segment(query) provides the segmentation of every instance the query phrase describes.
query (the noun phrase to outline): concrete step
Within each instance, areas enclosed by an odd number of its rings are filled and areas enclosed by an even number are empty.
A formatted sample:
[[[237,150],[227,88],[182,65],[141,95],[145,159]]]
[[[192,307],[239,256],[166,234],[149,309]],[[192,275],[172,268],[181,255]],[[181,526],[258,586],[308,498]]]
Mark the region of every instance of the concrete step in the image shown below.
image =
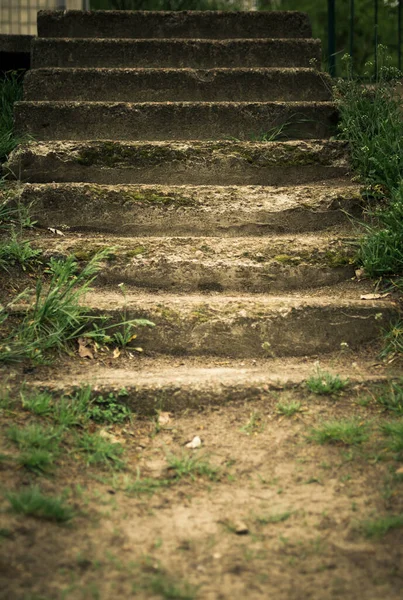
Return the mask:
[[[76,142],[58,142],[46,143],[34,142],[19,146],[10,156],[5,169],[21,181],[41,183],[52,182],[89,182],[113,185],[133,183],[175,185],[191,183],[195,185],[299,185],[345,177],[349,172],[347,146],[344,142],[324,140],[309,141],[273,142],[268,143],[223,141],[217,142],[102,142],[98,141]]]
[[[339,297],[341,285],[322,294],[316,288],[312,294],[279,297],[265,296],[179,295],[127,293],[125,298],[120,292],[104,290],[86,294],[85,303],[95,314],[106,314],[115,322],[120,322],[124,315],[128,318],[146,318],[155,323],[156,327],[140,329],[138,342],[147,353],[200,356],[205,355],[240,358],[262,358],[270,356],[306,356],[341,350],[341,343],[354,350],[378,338],[381,332],[398,314],[397,305],[387,301],[364,301],[344,293]]]
[[[25,387],[29,389],[46,389],[55,394],[70,394],[75,388],[91,385],[94,393],[107,397],[111,392],[117,396],[123,385],[128,395],[118,400],[130,406],[133,412],[140,417],[154,416],[157,410],[178,413],[189,409],[201,411],[210,406],[222,406],[228,403],[243,402],[264,399],[266,410],[275,412],[279,391],[300,388],[304,389],[306,380],[317,374],[318,363],[313,359],[284,358],[278,359],[224,359],[209,357],[182,357],[175,359],[168,357],[151,358],[140,356],[125,359],[123,351],[121,357],[114,360],[110,366],[104,366],[105,356],[100,355],[82,365],[77,361],[58,367],[57,374],[46,375],[41,381],[28,381]],[[400,375],[398,367],[381,365],[374,356],[363,353],[354,356],[353,367],[349,351],[344,355],[339,352],[334,355],[321,357],[320,366],[321,370],[348,380],[351,387],[383,382]]]
[[[126,102],[201,101],[247,101],[256,102],[279,101],[330,101],[332,82],[329,76],[312,69],[214,69],[206,70],[182,69],[55,69],[35,69],[28,72],[24,80],[25,100],[30,101],[74,100],[79,101]]]
[[[73,254],[78,260],[87,261],[98,251],[111,248],[110,256],[103,266],[97,278],[97,286],[117,285],[121,283],[137,288],[183,292],[214,291],[225,292],[272,293],[334,285],[353,277],[355,272],[354,261],[355,251],[354,240],[345,235],[330,232],[312,235],[238,238],[200,237],[121,238],[114,236],[71,234],[49,239],[49,235],[35,238],[32,243],[39,248],[44,248],[46,257],[67,257]]]
[[[43,37],[51,37],[136,38],[162,38],[166,37],[193,38],[213,38],[220,39],[245,37],[256,38],[264,37],[291,38],[311,37],[312,32],[308,17],[305,13],[278,11],[247,12],[225,11],[178,11],[171,12],[141,11],[109,11],[90,12],[74,11],[40,11],[38,15],[38,36]]]
[[[186,102],[158,103],[50,102],[19,102],[15,104],[15,126],[18,133],[40,140],[212,140],[221,140],[233,137],[248,141],[255,136],[280,133],[282,137],[289,139],[310,139],[330,137],[336,130],[338,115],[335,105],[330,102],[248,102]]]
[[[321,44],[319,40],[305,39],[208,40],[158,39],[137,40],[119,39],[57,39],[35,38],[32,44],[32,68],[48,67],[75,68],[91,67],[96,68],[104,67],[111,68],[185,68],[206,69],[224,67],[230,68],[271,67],[283,68],[288,67],[309,67],[311,59],[320,64],[321,54]]]
[[[96,231],[121,235],[184,235],[257,236],[272,233],[293,233],[320,230],[339,225],[346,228],[350,222],[348,216],[360,217],[362,210],[362,201],[358,186],[341,182],[332,186],[330,181],[319,185],[307,187],[301,186],[282,188],[263,186],[152,186],[142,185],[114,186],[76,183],[72,184],[25,184],[21,190],[19,201],[30,208],[31,216],[40,226],[61,229]]]

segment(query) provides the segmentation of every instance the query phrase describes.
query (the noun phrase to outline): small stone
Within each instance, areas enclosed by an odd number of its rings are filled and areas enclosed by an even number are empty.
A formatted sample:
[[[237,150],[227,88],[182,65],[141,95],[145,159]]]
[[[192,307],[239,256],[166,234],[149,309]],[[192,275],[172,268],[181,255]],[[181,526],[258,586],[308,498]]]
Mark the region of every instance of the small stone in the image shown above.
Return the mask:
[[[245,535],[249,534],[249,530],[246,524],[241,521],[240,521],[236,523],[235,524],[235,533],[238,535]]]

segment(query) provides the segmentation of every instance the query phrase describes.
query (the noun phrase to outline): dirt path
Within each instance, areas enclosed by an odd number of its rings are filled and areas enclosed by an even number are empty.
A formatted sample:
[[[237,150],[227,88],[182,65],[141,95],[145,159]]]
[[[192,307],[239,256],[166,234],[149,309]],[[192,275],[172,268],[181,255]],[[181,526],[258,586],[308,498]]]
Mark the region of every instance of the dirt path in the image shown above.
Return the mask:
[[[381,391],[358,386],[328,398],[297,390],[267,394],[264,400],[207,409],[202,413],[174,416],[162,413],[153,420],[134,421],[117,426],[90,426],[112,441],[123,445],[127,466],[122,470],[86,466],[83,457],[66,441],[51,473],[46,478],[30,474],[12,464],[17,452],[9,441],[2,448],[1,478],[6,489],[24,489],[37,482],[47,495],[66,494],[66,503],[74,508],[75,516],[65,525],[8,513],[9,503],[3,499],[0,519],[1,599],[30,599],[189,598],[216,599],[223,598],[329,599],[347,597],[400,599],[403,573],[402,529],[393,529],[382,535],[387,516],[403,514],[403,475],[378,426],[389,418],[374,400]],[[369,438],[355,444],[338,442],[319,444],[310,439],[313,429],[330,420],[355,422]],[[45,420],[21,409],[16,403],[2,409],[18,427]],[[191,450],[184,445],[198,435],[202,440],[201,448]],[[279,412],[293,401],[298,412],[289,417]]]

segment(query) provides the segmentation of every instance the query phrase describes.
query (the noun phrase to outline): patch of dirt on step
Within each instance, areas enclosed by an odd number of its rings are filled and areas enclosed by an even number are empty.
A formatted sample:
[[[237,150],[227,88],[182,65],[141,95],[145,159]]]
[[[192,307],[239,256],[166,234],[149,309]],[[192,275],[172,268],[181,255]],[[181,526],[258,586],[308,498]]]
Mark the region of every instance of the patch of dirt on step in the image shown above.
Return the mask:
[[[261,401],[208,409],[202,414],[173,415],[158,412],[152,420],[126,422],[122,425],[90,425],[90,429],[124,448],[126,466],[122,471],[88,465],[81,452],[74,447],[74,436],[80,435],[79,429],[74,431],[70,447],[65,440],[63,453],[55,460],[55,468],[48,477],[38,476],[16,465],[17,454],[3,418],[1,452],[2,495],[0,521],[0,574],[2,597],[13,600],[30,597],[75,600],[122,598],[228,599],[241,598],[291,600],[309,599],[322,600],[346,597],[370,600],[383,597],[392,600],[400,599],[403,570],[403,529],[393,528],[383,536],[373,536],[365,521],[373,522],[388,515],[403,515],[403,478],[394,456],[387,453],[378,423],[388,418],[366,394],[349,392],[326,398],[291,389],[273,396],[277,410]],[[65,494],[65,500],[76,513],[66,526],[9,512],[6,490],[27,490],[34,483],[49,495]],[[327,420],[353,420],[369,437],[352,445],[340,442],[318,445],[308,437]],[[1,410],[9,424],[23,427],[39,420],[16,402]],[[296,403],[294,415],[287,417],[281,407]],[[41,424],[49,424],[49,416],[41,419]],[[198,448],[185,447],[190,442]]]

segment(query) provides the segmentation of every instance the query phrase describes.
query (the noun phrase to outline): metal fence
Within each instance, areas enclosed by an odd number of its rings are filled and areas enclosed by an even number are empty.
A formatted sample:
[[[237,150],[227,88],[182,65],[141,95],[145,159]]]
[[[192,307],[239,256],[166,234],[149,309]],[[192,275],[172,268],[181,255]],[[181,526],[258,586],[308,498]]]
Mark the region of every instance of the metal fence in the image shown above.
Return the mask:
[[[0,34],[26,34],[35,35],[37,32],[36,20],[38,11],[45,9],[89,9],[89,0],[0,0]]]
[[[378,48],[380,43],[387,46],[394,63],[401,71],[402,67],[402,30],[403,0],[365,0],[365,26],[363,26],[362,8],[364,4],[363,0],[327,0],[328,20],[328,63],[330,75],[336,76],[338,68],[338,58],[341,53],[349,52],[358,71],[363,71],[363,60],[372,60],[374,67],[374,74],[378,73]],[[341,50],[337,38],[337,34],[341,27],[339,9],[342,3],[347,13],[348,25],[348,39],[344,40],[344,46]],[[371,47],[371,55],[362,56],[362,42],[365,38],[366,46]],[[357,15],[359,9],[361,22],[359,22]]]

